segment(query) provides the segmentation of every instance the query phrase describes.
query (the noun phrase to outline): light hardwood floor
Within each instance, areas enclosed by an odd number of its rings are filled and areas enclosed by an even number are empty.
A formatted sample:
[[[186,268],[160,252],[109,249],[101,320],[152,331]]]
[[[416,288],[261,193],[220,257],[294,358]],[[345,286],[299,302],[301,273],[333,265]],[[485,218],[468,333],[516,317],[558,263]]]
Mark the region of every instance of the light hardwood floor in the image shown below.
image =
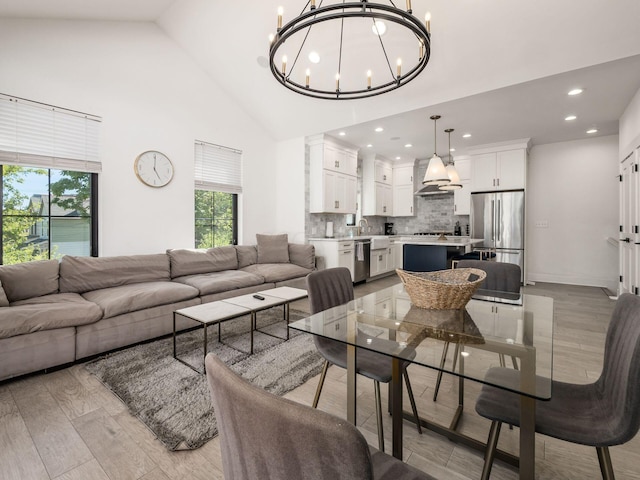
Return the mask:
[[[196,451],[168,452],[143,424],[129,414],[119,400],[78,364],[52,373],[35,375],[0,384],[0,480],[140,480],[223,479],[218,440],[214,439]],[[596,288],[549,284],[524,287],[527,292],[551,296],[555,299],[554,376],[558,380],[591,382],[598,377],[601,367],[604,337],[614,303],[603,290]],[[482,455],[427,431],[420,435],[408,422],[404,430],[405,461],[441,479],[463,480],[479,478],[482,467]],[[541,479],[600,479],[595,449],[570,444],[537,435],[537,477]],[[457,400],[457,382],[445,375],[437,403],[432,401],[435,371],[411,365],[409,372],[419,412],[422,416],[450,420]],[[318,408],[342,417],[346,416],[346,375],[344,370],[331,366]],[[618,480],[640,479],[640,435],[625,445],[613,447],[610,452]],[[358,378],[358,425],[369,442],[377,447],[373,385],[365,379]],[[465,384],[465,410],[459,427],[461,431],[484,441],[490,424],[476,414],[472,408],[480,385],[468,380]],[[307,404],[311,403],[317,383],[317,376],[288,394],[289,398]],[[360,296],[397,282],[396,276],[356,286],[356,295]],[[518,430],[503,428],[500,443],[501,449],[517,452]],[[516,479],[518,471],[497,461],[491,474],[494,479]],[[390,451],[391,421],[385,414],[385,437]],[[295,303],[292,308],[308,310],[307,299]]]

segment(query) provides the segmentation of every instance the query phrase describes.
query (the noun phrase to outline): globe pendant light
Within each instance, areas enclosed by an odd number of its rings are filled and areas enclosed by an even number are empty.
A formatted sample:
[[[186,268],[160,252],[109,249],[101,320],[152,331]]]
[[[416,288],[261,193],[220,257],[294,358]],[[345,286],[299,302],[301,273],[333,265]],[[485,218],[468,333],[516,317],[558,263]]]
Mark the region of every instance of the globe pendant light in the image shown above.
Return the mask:
[[[451,154],[451,146],[450,137],[451,133],[455,129],[446,129],[445,132],[448,133],[449,145],[449,162],[446,167],[446,171],[450,180],[450,184],[442,185],[438,188],[441,190],[450,191],[463,188],[460,180],[459,175],[453,161]]]
[[[437,120],[442,117],[439,115],[434,115],[429,118],[434,120],[434,155],[430,160],[422,183],[425,185],[434,185],[441,186],[450,183],[450,181],[441,158],[437,155],[436,140],[436,126]]]

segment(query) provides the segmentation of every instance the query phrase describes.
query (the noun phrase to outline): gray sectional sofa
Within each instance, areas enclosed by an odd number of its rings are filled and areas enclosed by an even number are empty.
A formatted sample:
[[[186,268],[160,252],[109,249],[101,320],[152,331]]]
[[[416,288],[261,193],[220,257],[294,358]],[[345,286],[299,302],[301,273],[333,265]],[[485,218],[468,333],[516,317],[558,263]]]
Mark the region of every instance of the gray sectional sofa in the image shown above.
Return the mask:
[[[219,247],[206,250],[171,249],[162,254],[104,257],[85,257],[65,256],[58,260],[38,261],[0,267],[0,381],[17,376],[65,364],[118,348],[171,333],[173,310],[284,285],[305,288],[305,277],[315,269],[315,251],[312,245],[288,243],[286,235],[257,235],[257,245]],[[183,320],[178,329],[194,326]]]

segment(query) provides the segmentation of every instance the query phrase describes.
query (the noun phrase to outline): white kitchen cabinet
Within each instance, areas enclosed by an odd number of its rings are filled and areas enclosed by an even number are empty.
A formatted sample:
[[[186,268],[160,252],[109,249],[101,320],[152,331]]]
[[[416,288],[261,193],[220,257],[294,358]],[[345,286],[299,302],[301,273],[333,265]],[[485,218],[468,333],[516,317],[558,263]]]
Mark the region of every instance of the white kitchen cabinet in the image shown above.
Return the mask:
[[[363,216],[391,216],[393,212],[392,209],[393,201],[392,172],[391,163],[378,156],[369,156],[363,159],[362,211]]]
[[[470,215],[471,193],[471,162],[470,158],[460,158],[462,159],[455,158],[455,166],[459,176],[462,188],[454,191],[454,215]]]
[[[525,148],[517,148],[482,153],[471,155],[471,191],[489,191],[519,189],[524,189],[526,186],[526,166],[527,152]]]
[[[307,138],[310,156],[310,213],[338,213],[343,214],[356,213],[357,177],[357,150],[338,143],[325,135]]]
[[[393,167],[393,189],[392,216],[396,217],[405,216],[415,216],[415,197],[414,193],[415,189],[414,185],[415,171],[414,163],[398,165]]]
[[[370,277],[374,277],[394,270],[395,257],[392,246],[383,249],[371,250],[370,259]]]
[[[308,242],[314,246],[316,256],[324,259],[325,268],[345,267],[349,269],[352,279],[354,278],[355,245],[353,240],[340,241],[326,240],[312,240]]]

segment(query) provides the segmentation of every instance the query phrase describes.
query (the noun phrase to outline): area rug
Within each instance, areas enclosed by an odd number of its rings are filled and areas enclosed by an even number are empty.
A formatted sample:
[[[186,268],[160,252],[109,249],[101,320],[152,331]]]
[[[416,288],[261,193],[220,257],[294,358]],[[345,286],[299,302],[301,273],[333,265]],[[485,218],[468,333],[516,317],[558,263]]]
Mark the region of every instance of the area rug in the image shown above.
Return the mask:
[[[198,373],[174,359],[172,338],[164,338],[106,355],[86,363],[84,367],[119,397],[133,415],[139,418],[169,450],[196,449],[218,434],[217,424],[210,398],[206,376]],[[285,341],[258,331],[254,332],[254,354],[249,356],[249,315],[222,323],[222,343],[218,342],[216,325],[208,328],[208,351],[214,353],[239,374],[251,382],[277,395],[282,395],[300,385],[321,371],[323,359],[317,352],[311,335],[291,330],[291,339]],[[202,370],[203,366],[203,331],[199,329],[177,335],[177,349],[179,357]],[[276,308],[258,313],[258,329],[283,338],[286,334],[286,328],[282,318],[282,309]],[[290,317],[292,321],[308,315],[291,309]]]

